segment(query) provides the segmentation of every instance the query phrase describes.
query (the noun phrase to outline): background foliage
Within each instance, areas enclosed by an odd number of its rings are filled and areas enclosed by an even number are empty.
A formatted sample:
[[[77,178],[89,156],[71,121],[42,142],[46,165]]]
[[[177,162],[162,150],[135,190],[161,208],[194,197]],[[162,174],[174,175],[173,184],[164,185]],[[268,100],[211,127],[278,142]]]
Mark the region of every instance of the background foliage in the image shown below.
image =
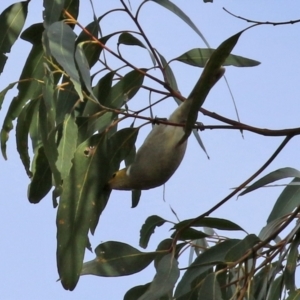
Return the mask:
[[[23,30],[29,2],[25,1],[10,6],[1,14],[0,23],[3,29],[0,66],[3,71],[7,59],[6,55],[18,37],[32,44],[32,48],[26,60],[18,81],[12,83],[1,92],[1,102],[5,99],[6,93],[16,86],[17,94],[11,101],[3,122],[1,134],[1,146],[3,157],[7,158],[7,142],[15,120],[17,149],[26,172],[31,179],[28,189],[28,200],[32,203],[38,203],[52,190],[53,207],[57,207],[57,265],[60,279],[65,289],[74,290],[80,275],[91,274],[101,276],[121,276],[133,274],[142,270],[154,261],[156,269],[156,275],[151,283],[133,288],[127,292],[124,299],[163,299],[174,296],[178,299],[197,299],[205,294],[206,299],[281,299],[296,299],[298,292],[295,281],[299,242],[297,218],[299,210],[298,182],[299,171],[292,168],[282,168],[268,174],[246,189],[243,194],[283,178],[293,177],[292,184],[287,186],[277,200],[267,220],[267,224],[258,235],[245,233],[244,238],[240,239],[220,236],[220,230],[233,231],[244,231],[240,226],[224,218],[214,218],[209,216],[256,177],[271,163],[290,140],[300,132],[299,128],[268,130],[247,125],[210,112],[201,107],[201,112],[221,122],[225,125],[204,126],[204,130],[224,128],[247,131],[265,135],[286,137],[268,160],[257,172],[211,209],[195,218],[181,221],[176,224],[158,216],[149,216],[141,229],[140,246],[146,248],[155,227],[170,224],[171,235],[159,243],[156,252],[142,252],[131,246],[121,242],[111,241],[100,244],[95,248],[96,259],[83,264],[85,248],[91,249],[88,233],[94,233],[111,192],[104,187],[107,181],[123,160],[128,164],[134,156],[136,139],[140,127],[135,125],[137,119],[145,120],[148,124],[154,121],[152,107],[172,96],[178,103],[185,98],[179,93],[171,62],[176,61],[203,68],[214,49],[192,49],[169,61],[151,44],[139,23],[139,9],[134,13],[126,2],[120,1],[120,11],[128,16],[137,27],[137,31],[101,32],[101,21],[115,10],[98,17],[96,11],[93,22],[85,26],[77,22],[79,3],[75,1],[56,2],[44,1],[44,22],[32,25]],[[229,54],[243,31],[225,41],[214,53],[205,69],[207,79],[219,65],[242,67],[259,65],[256,60]],[[122,56],[122,46],[130,47],[132,51],[136,51],[136,46],[149,53],[147,66],[137,66]],[[169,1],[152,1],[173,12],[204,39],[201,33],[187,16]],[[196,252],[196,257],[187,269],[182,269],[180,280],[177,260],[188,249]],[[206,94],[203,74],[195,85],[194,93],[198,94],[195,106],[200,107],[205,100]],[[150,102],[143,102],[138,109],[131,109],[131,100],[138,96],[142,89],[148,91]],[[195,126],[195,115],[191,115],[186,126],[187,133],[200,126]],[[132,206],[138,205],[140,193],[135,191],[132,195]],[[108,42],[116,36],[118,41],[107,47]],[[280,239],[279,234],[290,225],[289,229]],[[130,120],[130,126],[123,126],[124,121]],[[194,131],[202,147],[199,135]],[[147,2],[140,6],[145,9]],[[197,227],[204,227],[202,232]],[[32,140],[29,146],[28,137]]]

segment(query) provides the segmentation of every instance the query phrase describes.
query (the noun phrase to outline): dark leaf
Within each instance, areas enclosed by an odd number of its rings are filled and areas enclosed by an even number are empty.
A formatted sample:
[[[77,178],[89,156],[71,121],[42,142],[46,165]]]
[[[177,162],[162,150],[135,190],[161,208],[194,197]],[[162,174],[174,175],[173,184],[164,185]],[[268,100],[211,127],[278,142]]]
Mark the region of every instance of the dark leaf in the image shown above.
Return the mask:
[[[149,217],[148,217],[144,224],[143,225],[140,231],[140,239],[139,244],[142,248],[146,248],[148,244],[149,240],[151,236],[154,232],[155,228],[158,227],[162,226],[166,221],[166,220],[161,218],[161,217],[154,215]]]
[[[30,159],[28,151],[28,138],[30,127],[32,123],[34,113],[35,114],[37,114],[37,110],[39,105],[39,101],[35,100],[32,100],[24,107],[19,116],[17,120],[16,131],[16,138],[17,150],[20,156],[22,162],[25,168],[27,174],[30,178],[33,175],[30,171]]]
[[[226,255],[225,260],[227,263],[231,263],[236,261],[246,254],[246,252],[252,249],[256,244],[260,242],[260,240],[257,236],[253,234],[249,234],[242,240],[237,244],[230,249],[229,250]]]
[[[282,168],[272,172],[266,175],[245,189],[240,195],[241,196],[246,194],[259,188],[276,181],[279,180],[286,178],[292,177],[296,177],[300,178],[300,171],[296,170],[297,169],[286,167],[288,168]]]
[[[240,230],[244,231],[240,226],[228,220],[224,219],[207,217],[204,217],[200,219],[196,221],[198,222],[193,223],[192,227],[199,227],[199,226],[203,227],[207,227],[214,228],[222,230]],[[190,220],[185,220],[176,224],[174,227],[177,231],[187,226],[191,222],[195,220],[193,219],[188,219]]]
[[[155,300],[167,294],[173,290],[174,286],[178,279],[180,274],[178,267],[178,263],[171,253],[163,256],[156,267],[156,274],[148,289],[145,294],[138,298],[138,300]]]
[[[14,87],[17,82],[16,82],[9,84],[5,89],[0,92],[0,111],[2,107],[2,104],[6,95],[6,93]]]
[[[201,285],[198,296],[200,299],[211,300],[223,300],[221,291],[218,280],[217,279],[217,275],[216,273],[212,273],[205,277],[205,278],[202,284]]]
[[[5,54],[10,52],[12,46],[17,39],[23,27],[26,20],[28,8],[28,1],[24,1],[13,4],[5,9],[0,16],[0,26],[1,30],[0,39],[0,75],[4,68],[7,58]]]
[[[228,250],[240,242],[240,240],[236,239],[230,239],[232,240],[227,240],[212,247],[206,250],[205,252],[201,253],[189,267],[184,274],[182,278],[179,282],[176,289],[175,294],[176,298],[186,294],[190,292],[192,288],[192,282],[199,276],[208,270],[214,265],[225,262],[225,258]]]
[[[134,208],[138,205],[141,195],[141,190],[133,190],[132,193],[132,206],[130,207]]]
[[[89,274],[99,276],[109,277],[124,276],[133,274],[139,272],[144,269],[152,262],[156,255],[156,253],[154,252],[145,253],[138,250],[127,244],[113,241],[111,241],[98,245],[95,251],[97,256],[94,260],[84,263],[82,268],[81,275],[85,275]]]
[[[43,58],[44,54],[42,45],[40,44],[38,45],[34,45],[27,59],[21,75],[20,80],[17,87],[19,91],[18,95],[12,99],[9,107],[2,126],[1,135],[1,148],[3,157],[7,160],[6,149],[6,143],[9,137],[9,133],[13,128],[13,120],[18,117],[23,107],[28,100],[36,98],[41,94],[42,86],[38,81],[43,82],[44,73]]]
[[[190,50],[176,58],[171,60],[176,60],[190,65],[203,68],[208,60],[215,49],[200,48],[197,48]],[[260,62],[247,58],[240,56],[229,54],[229,55],[225,60],[225,61],[222,66],[250,67],[260,65]]]
[[[124,296],[123,300],[128,300],[137,299],[141,296],[146,292],[150,285],[150,283],[148,283],[144,285],[141,285],[134,287],[127,291],[125,295]]]
[[[44,21],[44,27],[46,28],[55,22],[60,20],[60,18],[62,11],[64,7],[64,0],[55,0],[57,1],[49,0],[45,0],[43,1],[44,5],[43,17]]]
[[[274,220],[282,217],[290,213],[297,207],[300,205],[300,179],[296,178],[291,181],[291,182],[282,192],[278,198],[267,220],[267,224]]]
[[[209,235],[195,229],[191,228],[187,228],[182,232],[179,233],[179,235],[177,235],[177,239],[180,240],[193,240],[205,238],[210,236]],[[174,232],[171,237],[174,238],[176,234]]]
[[[140,46],[141,47],[146,48],[143,43],[131,34],[127,32],[123,32],[119,37],[118,42],[119,44],[130,45]]]
[[[42,199],[47,195],[50,190],[52,186],[52,175],[50,167],[46,156],[43,147],[40,147],[36,153],[33,159],[32,170],[33,175],[30,183],[28,189],[28,199],[30,203],[39,203],[41,199]]]
[[[143,83],[144,77],[144,76],[141,72],[134,70],[128,73],[115,84],[111,89],[107,99],[107,106],[109,106],[115,108],[119,108],[123,106],[127,101],[134,97],[134,96],[138,91]],[[142,72],[146,72],[146,69],[141,69]]]

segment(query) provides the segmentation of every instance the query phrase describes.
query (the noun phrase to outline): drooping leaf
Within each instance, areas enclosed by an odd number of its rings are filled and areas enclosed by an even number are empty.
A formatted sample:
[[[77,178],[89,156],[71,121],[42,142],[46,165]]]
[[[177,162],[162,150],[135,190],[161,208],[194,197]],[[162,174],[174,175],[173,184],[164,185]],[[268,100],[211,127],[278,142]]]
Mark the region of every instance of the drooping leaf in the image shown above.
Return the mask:
[[[76,91],[81,99],[83,99],[83,96],[80,79],[75,62],[74,56],[75,52],[75,42],[76,36],[72,29],[62,21],[60,21],[52,24],[46,29],[44,33],[45,45],[49,47],[50,53],[63,68],[70,77]]]
[[[0,75],[4,68],[7,58],[6,53],[10,52],[11,48],[17,39],[23,27],[26,20],[28,9],[28,5],[29,1],[21,1],[23,2],[18,2],[11,5],[4,10],[0,15],[0,26],[1,30],[0,37]]]
[[[284,216],[290,213],[297,207],[300,205],[300,196],[299,198],[300,192],[300,178],[296,178],[291,181],[291,183],[282,192],[276,201],[276,202],[267,220],[267,224],[268,223],[276,219]],[[297,185],[292,185],[295,184]]]
[[[62,284],[65,289],[72,290],[75,288],[81,271],[85,249],[88,241],[88,232],[91,225],[92,218],[96,213],[96,203],[100,201],[105,193],[104,187],[109,178],[109,149],[105,135],[94,135],[92,138],[79,145],[74,155],[73,164],[68,177],[63,181],[63,191],[60,198],[57,216],[57,264],[58,270]],[[101,203],[102,207],[105,207],[106,203]]]
[[[64,7],[64,0],[59,0],[53,1],[49,0],[45,0],[43,1],[44,7],[43,15],[44,23],[44,27],[46,28],[57,21],[61,20],[60,19],[61,14]]]
[[[3,157],[7,160],[6,149],[6,143],[9,137],[9,133],[13,128],[13,122],[19,115],[23,107],[28,100],[36,98],[41,94],[42,84],[44,73],[43,58],[44,54],[42,44],[34,44],[30,53],[28,56],[20,77],[19,82],[17,87],[19,92],[17,96],[13,98],[11,102],[6,115],[3,122],[1,133],[1,148]]]
[[[232,240],[227,240],[212,247],[206,250],[205,252],[201,253],[189,267],[184,274],[182,278],[179,282],[176,288],[175,295],[176,298],[184,295],[190,292],[192,288],[192,281],[212,267],[210,266],[224,262],[228,250],[241,241],[237,239],[230,239]]]
[[[161,5],[175,14],[180,18],[194,30],[201,38],[208,48],[209,48],[209,44],[208,43],[203,35],[191,20],[183,11],[172,2],[168,0],[151,0],[154,2]]]
[[[145,294],[138,298],[138,300],[156,300],[172,291],[179,277],[180,273],[178,266],[178,262],[171,253],[163,256],[160,260],[156,267],[156,274],[148,289]]]
[[[241,193],[240,192],[240,196],[244,195],[259,188],[276,181],[279,180],[286,178],[292,177],[296,177],[300,178],[300,171],[293,168],[287,167],[286,168],[282,168],[272,172],[266,175],[248,187]]]
[[[25,169],[28,176],[31,177],[32,174],[30,170],[30,157],[28,151],[28,139],[30,127],[32,123],[33,117],[34,114],[37,113],[39,102],[36,98],[35,100],[30,101],[22,110],[17,120],[16,131],[16,138],[17,150],[20,156],[20,157]]]
[[[281,299],[281,297],[283,290],[283,275],[279,275],[274,281],[270,283],[270,285],[267,298],[266,300]]]
[[[199,299],[204,298],[207,300],[223,300],[221,290],[219,283],[217,279],[217,275],[216,273],[212,273],[205,277],[205,278],[202,284],[201,285],[199,292]]]
[[[131,208],[135,208],[138,204],[141,196],[141,190],[133,190],[132,193],[132,203]]]
[[[98,276],[113,277],[130,275],[139,272],[144,269],[155,259],[156,253],[152,252],[145,253],[138,250],[127,244],[113,241],[111,241],[98,245],[95,251],[97,257],[93,260],[84,263],[81,271],[81,275],[85,275],[89,274]]]
[[[69,174],[72,165],[72,161],[77,144],[77,139],[78,129],[73,113],[68,115],[67,114],[63,123],[63,130],[62,137],[60,140],[58,148],[58,157],[56,163],[56,165],[61,174],[61,179],[64,180]]]
[[[162,226],[166,221],[166,220],[156,215],[154,215],[147,218],[147,219],[141,228],[140,233],[140,239],[139,244],[142,248],[146,248],[148,244],[149,240],[151,236],[154,232],[155,228],[158,227]]]
[[[33,175],[30,183],[28,189],[28,199],[30,203],[39,203],[41,199],[42,199],[47,195],[50,190],[52,186],[52,173],[46,156],[43,147],[40,147],[35,154],[33,160],[32,167],[32,171]]]
[[[286,288],[289,292],[293,292],[295,290],[296,286],[296,273],[299,256],[299,252],[298,250],[300,243],[300,234],[297,234],[291,243],[291,247],[289,252],[287,256],[286,266],[283,273],[283,277]]]
[[[176,58],[172,59],[172,61],[175,60],[194,66],[203,68],[213,52],[215,51],[215,49],[199,48],[195,48],[188,51]],[[232,54],[228,54],[230,55],[225,59],[225,61],[223,64],[223,66],[248,67],[256,66],[260,64],[258,61]]]
[[[14,83],[10,83],[5,89],[0,92],[0,111],[2,107],[2,104],[3,102],[7,92],[14,87],[17,82],[12,82]]]

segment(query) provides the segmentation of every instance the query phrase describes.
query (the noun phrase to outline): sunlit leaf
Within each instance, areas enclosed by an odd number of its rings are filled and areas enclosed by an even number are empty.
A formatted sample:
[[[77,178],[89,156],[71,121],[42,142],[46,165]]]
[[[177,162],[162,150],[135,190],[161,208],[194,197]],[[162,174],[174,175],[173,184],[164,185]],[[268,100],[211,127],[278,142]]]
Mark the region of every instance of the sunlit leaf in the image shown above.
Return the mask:
[[[132,274],[139,272],[144,269],[155,259],[156,253],[154,252],[145,253],[138,250],[127,244],[113,241],[109,241],[99,245],[97,247],[95,250],[97,256],[94,260],[84,263],[82,268],[81,275],[85,275],[90,274],[98,276],[112,277],[119,276],[124,276]]]

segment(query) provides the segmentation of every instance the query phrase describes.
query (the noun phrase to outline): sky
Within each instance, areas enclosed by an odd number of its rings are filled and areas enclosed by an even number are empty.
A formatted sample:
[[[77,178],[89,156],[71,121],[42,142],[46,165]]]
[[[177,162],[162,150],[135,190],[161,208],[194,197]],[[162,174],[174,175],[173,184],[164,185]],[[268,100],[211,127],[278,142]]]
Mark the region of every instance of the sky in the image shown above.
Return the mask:
[[[99,243],[112,240],[125,242],[141,250],[138,245],[140,228],[149,215],[158,215],[175,223],[176,219],[170,208],[176,212],[180,220],[195,217],[203,213],[230,193],[232,188],[237,186],[254,173],[272,154],[282,141],[283,137],[264,137],[246,131],[243,138],[238,130],[206,130],[200,134],[209,155],[209,160],[191,135],[185,157],[176,174],[165,184],[165,197],[162,187],[143,192],[138,208],[131,209],[131,192],[113,191],[107,207],[102,215],[95,235],[91,237],[92,248],[96,247]],[[37,205],[30,204],[27,199],[27,189],[29,182],[16,149],[13,131],[8,142],[8,160],[0,159],[0,185],[1,189],[0,206],[0,234],[2,241],[0,252],[2,258],[0,278],[0,298],[9,300],[22,299],[73,299],[122,299],[126,291],[132,287],[150,282],[155,274],[153,264],[142,272],[131,276],[115,278],[105,278],[93,276],[82,276],[74,292],[65,291],[57,280],[56,257],[56,210],[49,195]],[[280,129],[299,126],[299,113],[300,91],[299,78],[300,62],[299,58],[300,48],[299,24],[280,26],[259,26],[244,33],[232,53],[260,61],[261,65],[251,68],[226,67],[226,76],[235,99],[242,122],[259,128]],[[227,38],[250,25],[246,22],[233,17],[224,11],[223,7],[237,15],[260,21],[286,21],[300,18],[298,2],[294,1],[217,1],[205,4],[199,0],[180,1],[176,0],[176,4],[187,14],[214,48]],[[141,24],[153,46],[169,60],[193,48],[206,47],[197,34],[180,19],[154,2],[145,4],[140,15]],[[283,187],[261,189],[240,198],[234,197],[214,213],[213,217],[225,218],[237,223],[250,233],[259,233]],[[230,94],[223,78],[211,91],[203,107],[208,110],[232,119],[236,117]],[[17,41],[10,54],[8,62],[0,79],[0,91],[11,82],[17,80],[30,48],[28,43]],[[181,94],[187,97],[203,70],[174,61],[171,66],[175,74]],[[300,169],[299,157],[300,137],[295,137],[263,174],[285,167]],[[104,34],[117,30],[134,28],[128,17],[119,13],[108,18],[101,24]],[[121,50],[125,57],[140,67],[151,67],[151,62],[147,53],[142,49],[122,45]],[[29,16],[25,26],[42,21],[42,1],[32,0],[29,5]],[[146,251],[153,251],[161,240],[170,236],[170,226],[166,225],[156,230]],[[97,17],[111,8],[122,6],[118,0],[105,1],[93,1]],[[177,105],[171,98],[154,110],[154,115],[167,118]],[[89,0],[81,2],[79,21],[85,26],[93,19]],[[0,113],[0,121],[2,122],[10,101],[16,93],[15,89],[8,94]],[[148,102],[147,95],[142,94],[131,100],[136,107]],[[199,114],[198,120],[207,125],[215,125],[219,122]],[[141,144],[151,127],[144,126],[136,143]],[[6,0],[0,2],[0,11],[15,2]],[[136,10],[141,1],[131,0],[132,10]],[[187,267],[188,259],[183,257],[178,267]],[[86,261],[94,258],[94,253],[86,253]],[[233,233],[238,239],[245,236],[241,233]],[[111,42],[112,48],[116,40]]]

